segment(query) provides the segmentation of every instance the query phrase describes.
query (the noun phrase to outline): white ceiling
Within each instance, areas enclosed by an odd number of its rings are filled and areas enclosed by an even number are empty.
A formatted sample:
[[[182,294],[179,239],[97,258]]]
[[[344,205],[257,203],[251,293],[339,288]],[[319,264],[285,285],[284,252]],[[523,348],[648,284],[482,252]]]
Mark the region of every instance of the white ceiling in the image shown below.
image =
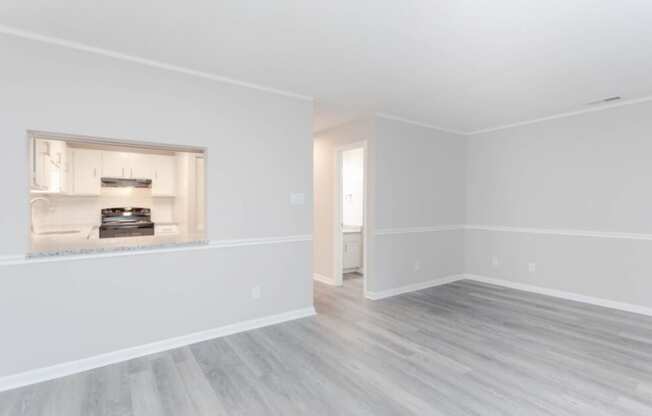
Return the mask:
[[[652,95],[652,0],[373,0],[276,0],[272,1],[250,0],[219,1],[215,0],[1,0],[0,5],[0,24],[65,39],[313,97],[316,101],[316,131],[365,113],[380,112],[454,130],[469,132],[585,108],[587,102],[617,94],[628,100]]]

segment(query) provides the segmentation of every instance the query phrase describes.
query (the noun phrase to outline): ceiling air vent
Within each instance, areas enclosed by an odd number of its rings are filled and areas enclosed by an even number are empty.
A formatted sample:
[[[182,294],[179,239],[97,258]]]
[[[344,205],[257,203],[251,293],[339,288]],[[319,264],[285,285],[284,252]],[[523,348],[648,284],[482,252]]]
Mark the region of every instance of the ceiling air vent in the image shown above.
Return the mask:
[[[589,102],[585,105],[595,105],[609,103],[617,101],[622,99],[622,97],[618,96],[611,96],[613,97],[608,97],[603,99],[597,100],[590,102]]]

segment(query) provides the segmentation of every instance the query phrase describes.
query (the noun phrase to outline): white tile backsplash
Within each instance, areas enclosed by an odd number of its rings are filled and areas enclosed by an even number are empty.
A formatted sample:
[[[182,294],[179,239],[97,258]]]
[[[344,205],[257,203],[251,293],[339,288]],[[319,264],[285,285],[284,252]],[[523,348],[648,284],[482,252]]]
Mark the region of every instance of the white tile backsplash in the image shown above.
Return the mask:
[[[35,202],[33,209],[34,225],[36,229],[43,227],[51,228],[59,226],[84,225],[82,226],[99,225],[101,218],[100,212],[102,208],[121,207],[139,207],[152,208],[152,221],[157,222],[175,222],[174,213],[174,198],[156,198],[151,196],[151,191],[146,189],[120,188],[103,188],[100,196],[94,197],[86,197],[59,195],[46,197],[51,203]]]

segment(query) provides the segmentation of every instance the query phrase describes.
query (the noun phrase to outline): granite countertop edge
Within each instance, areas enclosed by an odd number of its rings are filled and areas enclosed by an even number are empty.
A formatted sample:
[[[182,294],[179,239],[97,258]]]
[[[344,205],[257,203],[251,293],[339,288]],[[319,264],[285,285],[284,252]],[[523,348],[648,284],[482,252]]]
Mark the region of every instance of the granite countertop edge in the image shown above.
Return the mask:
[[[156,244],[126,246],[73,249],[64,249],[48,251],[34,252],[26,254],[26,259],[40,259],[56,257],[82,256],[86,255],[109,254],[129,252],[154,252],[158,250],[190,247],[209,246],[209,240],[195,240],[186,242],[176,242]]]

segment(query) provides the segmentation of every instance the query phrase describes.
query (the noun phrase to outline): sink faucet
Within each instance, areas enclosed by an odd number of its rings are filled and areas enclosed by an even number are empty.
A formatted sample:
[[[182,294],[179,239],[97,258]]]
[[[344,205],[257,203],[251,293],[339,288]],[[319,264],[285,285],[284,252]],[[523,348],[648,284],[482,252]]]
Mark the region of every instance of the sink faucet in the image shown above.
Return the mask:
[[[93,236],[93,232],[98,229],[99,229],[99,226],[97,225],[93,225],[90,229],[86,237],[87,240],[90,240]]]
[[[34,212],[33,207],[35,203],[39,201],[43,201],[47,203],[48,207],[50,206],[50,200],[44,197],[37,197],[30,200],[30,220],[31,218],[30,229],[33,234],[35,232],[34,225],[34,218],[33,214]]]

